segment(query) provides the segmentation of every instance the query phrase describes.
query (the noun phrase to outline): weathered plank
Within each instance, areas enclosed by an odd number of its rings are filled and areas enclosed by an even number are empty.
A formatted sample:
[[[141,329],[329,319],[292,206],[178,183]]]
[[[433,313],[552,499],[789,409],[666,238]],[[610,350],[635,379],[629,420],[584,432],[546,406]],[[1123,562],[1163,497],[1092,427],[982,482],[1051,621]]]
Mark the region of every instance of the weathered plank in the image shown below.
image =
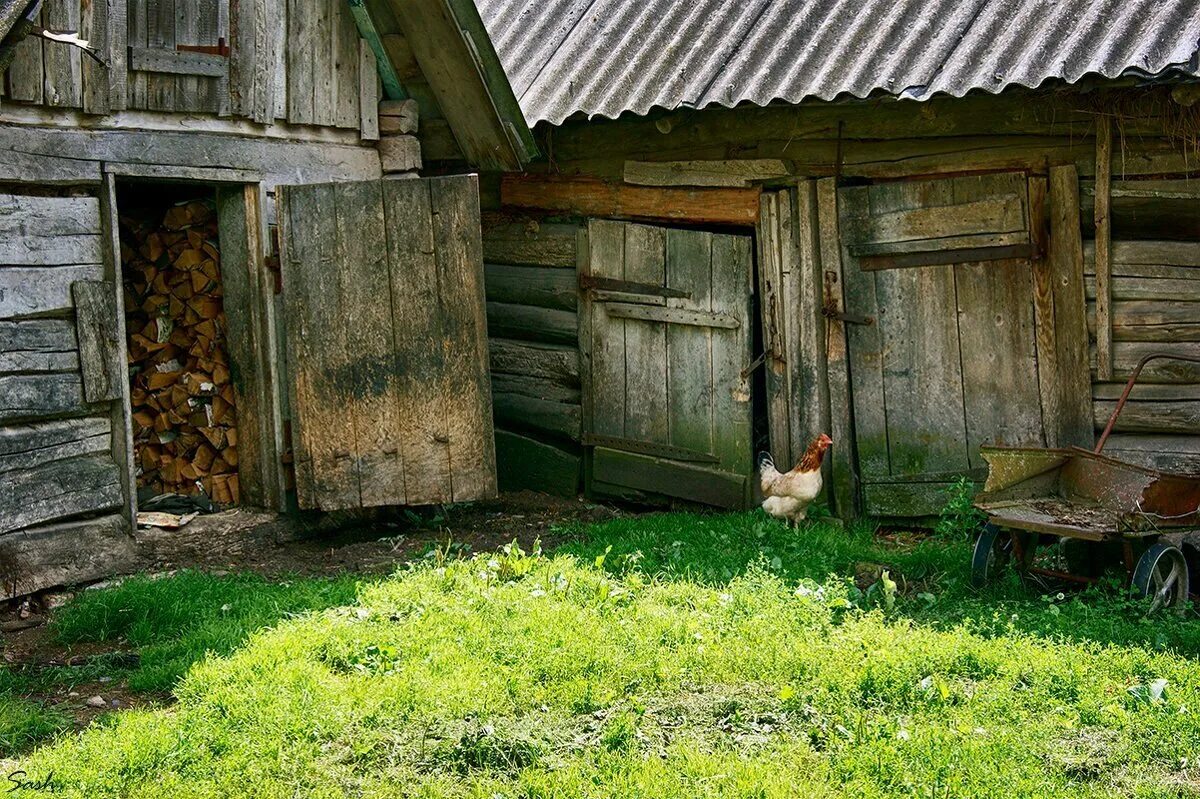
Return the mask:
[[[760,198],[760,210],[757,235],[761,325],[763,341],[769,448],[773,456],[783,463],[792,462],[791,395],[792,359],[797,357],[787,349],[787,317],[796,310],[785,298],[784,280],[785,260],[790,260],[791,250],[785,243],[785,221],[781,218],[788,214],[781,206],[791,207],[784,201],[785,192],[764,192]]]
[[[721,468],[736,476],[748,476],[753,472],[752,453],[753,441],[750,373],[752,332],[751,302],[753,279],[752,243],[748,236],[720,234],[713,236],[711,270],[711,305],[713,313],[732,317],[739,322],[738,327],[710,330],[712,365],[708,386],[698,381],[711,398],[712,453],[718,457]],[[703,362],[698,365],[703,374]]]
[[[113,68],[110,64],[112,50],[109,39],[112,30],[118,26],[110,24],[108,17],[111,12],[109,0],[96,0],[88,3],[81,3],[80,38],[89,42],[89,46],[101,54],[106,63],[98,63],[93,59],[81,55],[81,103],[85,113],[104,114],[110,110],[110,82],[109,71]],[[123,16],[120,25],[127,24]]]
[[[415,171],[422,168],[422,159],[420,145],[418,139],[413,136],[390,136],[379,139],[378,150],[382,170],[386,173]]]
[[[44,101],[47,106],[77,108],[82,105],[82,67],[80,50],[61,43],[47,43],[43,45],[44,65]],[[81,4],[73,0],[48,0],[42,7],[43,25],[50,30],[79,31]]]
[[[48,268],[24,267],[0,267],[0,319],[30,316],[42,316],[67,312],[73,307],[71,296],[71,284],[78,280],[94,280],[103,278],[103,268],[99,263]]]
[[[28,36],[18,44],[12,61],[7,71],[8,80],[6,101],[12,101],[38,104],[42,104],[44,79],[43,66],[43,39],[35,36]],[[42,24],[41,10],[32,18],[35,24]]]
[[[1113,350],[1114,378],[1118,380],[1127,379],[1141,358],[1153,353],[1177,353],[1192,356],[1196,355],[1196,345],[1191,342],[1116,342]],[[1140,375],[1139,382],[1152,383],[1200,383],[1200,364],[1165,359],[1149,362]],[[1094,362],[1095,351],[1093,347],[1090,354]]]
[[[316,19],[310,4],[302,0],[287,0],[287,31],[285,36],[286,46],[283,51],[286,59],[286,119],[293,124],[311,124],[315,122],[314,106],[316,51],[320,35],[327,32],[316,27]]]
[[[453,496],[447,448],[449,441],[440,377],[446,367],[443,339],[446,324],[437,290],[438,267],[434,252],[435,244],[431,221],[432,209],[428,186],[417,181],[388,181],[383,186],[385,219],[393,310],[393,330],[401,394],[405,399],[399,410],[406,493],[413,502],[448,502]]]
[[[330,5],[331,17],[328,36],[331,40],[331,85],[332,121],[335,126],[345,128],[361,128],[360,96],[363,86],[360,80],[360,66],[363,56],[362,45],[367,44],[360,39],[349,3],[336,2]],[[370,76],[376,80],[374,70]]]
[[[855,454],[846,327],[844,322],[832,319],[826,325],[826,357],[831,415],[831,437],[835,441],[829,457],[832,463],[833,491],[836,513],[847,521],[857,515],[858,480]],[[836,180],[827,178],[817,181],[817,201],[819,244],[823,280],[822,305],[836,313],[846,313],[842,274],[843,270],[840,239]]]
[[[24,265],[41,266],[100,263],[100,236],[93,234],[75,235],[43,234],[39,231],[27,231],[25,235],[16,235],[0,240],[0,264],[17,266]]]
[[[1186,279],[1139,277],[1110,277],[1110,297],[1112,301],[1133,300],[1186,301],[1200,301],[1200,280]],[[1088,300],[1095,300],[1098,308],[1099,302],[1096,277],[1085,277],[1085,283]]]
[[[820,255],[819,226],[815,181],[808,180],[798,184],[795,196],[797,259],[790,269],[796,275],[795,326],[798,330],[795,339],[796,344],[790,401],[793,407],[792,452],[797,453],[820,434],[830,432],[829,386],[825,363],[826,322],[823,312],[823,279]],[[823,469],[828,484],[832,484],[832,473],[828,460]]]
[[[987,198],[969,202],[933,207],[920,207],[871,215],[855,228],[858,235],[849,239],[851,244],[888,244],[919,241],[928,249],[941,249],[964,246],[961,239],[972,241],[987,234],[1001,234],[1026,231],[1024,205],[1020,197],[1008,196]],[[988,243],[1007,243],[1007,239],[992,241]]]
[[[0,428],[0,472],[31,469],[50,462],[78,456],[107,452],[110,446],[111,430],[111,420],[106,417],[90,417],[39,422]]]
[[[420,111],[418,102],[412,98],[407,98],[402,100],[383,100],[378,103],[378,122],[380,132],[391,134],[416,134],[419,129]],[[485,258],[487,253],[485,240]]]
[[[1090,448],[1093,441],[1089,395],[1088,344],[1083,276],[1082,244],[1079,225],[1078,180],[1074,166],[1050,168],[1048,186],[1048,204],[1050,219],[1049,246],[1047,260],[1053,290],[1057,373],[1055,383],[1058,395],[1058,417],[1046,421],[1047,428],[1056,425],[1058,446],[1076,445]],[[1047,438],[1052,438],[1048,429]]]
[[[579,441],[581,436],[581,408],[578,402],[571,403],[533,397],[502,390],[503,386],[498,383],[493,387],[493,406],[496,422],[507,429],[526,430],[557,436],[561,436],[574,441]]]
[[[366,141],[375,141],[380,138],[381,126],[378,112],[379,100],[379,79],[376,55],[365,40],[358,40],[359,52],[359,64],[358,68],[359,80],[359,125],[361,138]]]
[[[563,310],[508,303],[487,302],[487,332],[491,337],[523,339],[543,342],[564,343],[573,343],[577,336],[577,318],[575,313]]]
[[[581,226],[575,224],[553,223],[530,220],[523,222],[507,222],[493,215],[485,215],[483,219],[483,249],[485,261],[500,264],[563,267],[576,267],[576,237]]]
[[[485,267],[485,281],[486,297],[489,302],[519,304],[572,311],[576,309],[579,289],[575,274],[570,270],[540,267],[517,266],[487,263]]]
[[[741,327],[741,322],[737,317],[730,314],[708,311],[698,311],[653,305],[626,303],[608,303],[606,309],[610,317],[624,319],[666,323],[680,325],[733,330]]]
[[[530,437],[505,430],[497,429],[495,433],[499,486],[502,491],[531,490],[555,495],[572,497],[576,495],[580,486],[581,458],[577,452],[555,446]]]
[[[146,15],[146,47],[166,51],[174,51],[177,44],[175,32],[176,20],[176,0],[144,0],[147,6]],[[146,88],[145,107],[152,110],[175,111],[175,93],[177,84],[174,75],[158,75],[151,73],[145,73]]]
[[[226,74],[228,67],[228,58],[220,55],[183,51],[171,51],[154,48],[145,48],[131,47],[129,51],[129,68],[136,71],[186,76],[222,77]],[[194,98],[195,88],[189,90],[194,97],[190,102],[186,95],[178,99],[184,107],[179,110],[200,110]]]
[[[74,326],[69,320],[53,319],[0,322],[0,371],[64,371],[78,368],[78,350]]]
[[[100,234],[99,201],[93,197],[47,197],[3,193],[0,197],[0,234],[5,240],[5,252],[19,251],[9,238],[52,238],[96,235]],[[77,252],[81,244],[77,241],[70,246]],[[43,251],[47,244],[43,243],[32,247]],[[94,252],[85,246],[82,251]],[[99,260],[93,257],[84,260],[89,261]]]
[[[501,180],[501,202],[507,206],[562,211],[585,217],[607,217],[671,221],[682,220],[694,224],[706,223],[751,226],[757,222],[759,188],[706,188],[687,189],[634,186],[582,178],[577,179],[505,174]]]
[[[1096,153],[1094,218],[1095,232],[1096,302],[1096,338],[1098,373],[1101,379],[1111,379],[1113,374],[1111,305],[1113,297],[1112,288],[1110,192],[1111,176],[1112,121],[1110,116],[1104,114],[1097,116],[1096,129]]]
[[[1200,341],[1200,302],[1177,302],[1152,300],[1138,301],[1118,301],[1113,302],[1112,317],[1114,341]],[[1089,303],[1088,316],[1089,332],[1094,335],[1095,316],[1093,303]]]
[[[586,358],[580,368],[588,373],[584,394],[584,405],[587,424],[584,432],[625,437],[626,355],[623,323],[610,321],[603,303],[587,302],[584,307],[592,313],[581,321],[590,337],[581,346],[581,355]],[[625,275],[625,224],[603,220],[591,220],[588,227],[588,258],[581,268],[582,274],[600,277],[623,279]]]
[[[55,587],[82,584],[118,574],[135,572],[146,565],[138,552],[135,541],[129,533],[129,524],[122,516],[115,514],[93,519],[42,526],[0,536],[0,599],[8,599]]]
[[[575,347],[569,346],[519,341],[493,337],[489,342],[490,364],[493,373],[506,373],[544,379],[566,386],[578,386],[580,373],[578,351]]]
[[[1049,255],[1049,233],[1047,221],[1047,201],[1048,181],[1046,177],[1034,176],[1029,179],[1029,195],[1031,239],[1035,247],[1035,254],[1032,260],[1033,304],[1037,358],[1037,374],[1043,431],[1046,446],[1059,447],[1061,409],[1060,405],[1061,395],[1057,377],[1059,373],[1055,308],[1055,278],[1051,270],[1052,265]]]
[[[94,403],[118,399],[122,396],[121,386],[125,379],[125,373],[118,328],[118,311],[114,284],[110,281],[77,281],[72,286],[72,295],[75,306],[77,339],[79,344],[79,357],[84,393],[87,402]]]
[[[1115,423],[1114,430],[1122,432],[1173,433],[1185,435],[1200,435],[1200,390],[1192,400],[1153,401],[1138,399],[1130,399],[1123,408]],[[1116,407],[1116,400],[1097,400],[1094,404],[1094,422],[1097,429],[1103,429]]]
[[[593,476],[596,481],[654,493],[719,507],[742,508],[745,502],[747,477],[697,465],[602,447],[595,447],[593,451]]]
[[[708,391],[714,380],[714,348],[713,332],[703,327],[671,324],[666,328],[665,379],[667,403],[666,443],[707,453],[714,452],[714,424],[713,391]],[[689,293],[688,298],[667,298],[667,308],[660,311],[692,313],[706,316],[712,313],[714,238],[713,234],[697,231],[667,230],[665,246],[665,286]],[[610,304],[607,309],[610,316],[620,317],[618,306]],[[719,419],[718,424],[735,424],[736,418]]]
[[[870,483],[863,486],[864,502],[867,512],[872,515],[906,517],[910,518],[917,517],[935,516],[943,509],[955,490],[956,482],[904,482],[902,483]]]
[[[0,376],[0,422],[57,416],[78,413],[85,408],[81,379],[77,373],[50,373],[44,374]]]
[[[120,506],[123,497],[118,468],[109,455],[105,454],[52,462],[32,469],[10,472],[0,484],[0,534],[84,513],[93,513]]]
[[[1130,434],[1114,433],[1106,443],[1104,453],[1109,456],[1163,470],[1200,475],[1200,436]]]
[[[624,319],[625,359],[625,437],[667,444],[668,415],[666,330],[665,325],[646,323],[647,316],[639,315],[642,307],[648,311],[677,314],[686,313],[653,306],[639,306],[610,303],[605,309],[609,318]],[[663,228],[644,225],[626,225],[624,241],[624,279],[654,285],[666,285],[666,232]]]
[[[654,186],[743,187],[752,186],[755,182],[786,177],[791,174],[791,164],[781,159],[728,159],[724,160],[664,161],[626,161],[624,165],[623,178],[627,184]]]
[[[492,372],[491,379],[493,393],[510,393],[540,399],[577,405],[581,404],[579,388],[566,385],[558,381],[521,374],[509,374]]]

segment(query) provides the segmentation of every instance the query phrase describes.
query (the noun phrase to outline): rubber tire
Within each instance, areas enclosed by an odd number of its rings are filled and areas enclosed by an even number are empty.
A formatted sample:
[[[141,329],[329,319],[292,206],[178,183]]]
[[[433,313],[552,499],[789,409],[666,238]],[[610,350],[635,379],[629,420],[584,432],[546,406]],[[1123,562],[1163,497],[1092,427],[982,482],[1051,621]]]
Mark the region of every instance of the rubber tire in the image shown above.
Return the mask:
[[[1012,549],[1012,536],[989,522],[985,524],[976,540],[972,555],[970,577],[971,586],[980,590],[993,581],[997,573],[1006,566],[1011,559]]]
[[[1152,606],[1151,611],[1160,608],[1168,608],[1181,612],[1186,609],[1188,600],[1189,580],[1187,561],[1182,551],[1177,547],[1164,543],[1157,543],[1146,549],[1137,562],[1132,582],[1133,589],[1142,597],[1152,598],[1156,590],[1152,583],[1157,564],[1165,557],[1174,561],[1179,570],[1177,581],[1170,594],[1161,605]]]

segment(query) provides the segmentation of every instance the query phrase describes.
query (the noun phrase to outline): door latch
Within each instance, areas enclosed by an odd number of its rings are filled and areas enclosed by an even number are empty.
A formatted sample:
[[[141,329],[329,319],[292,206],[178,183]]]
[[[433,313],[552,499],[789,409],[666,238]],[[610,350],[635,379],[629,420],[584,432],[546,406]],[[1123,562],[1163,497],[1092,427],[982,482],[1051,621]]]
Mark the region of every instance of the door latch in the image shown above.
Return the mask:
[[[863,325],[865,326],[874,324],[875,318],[871,316],[865,316],[838,311],[833,306],[825,306],[822,310],[822,314],[827,318],[843,322],[849,324]]]

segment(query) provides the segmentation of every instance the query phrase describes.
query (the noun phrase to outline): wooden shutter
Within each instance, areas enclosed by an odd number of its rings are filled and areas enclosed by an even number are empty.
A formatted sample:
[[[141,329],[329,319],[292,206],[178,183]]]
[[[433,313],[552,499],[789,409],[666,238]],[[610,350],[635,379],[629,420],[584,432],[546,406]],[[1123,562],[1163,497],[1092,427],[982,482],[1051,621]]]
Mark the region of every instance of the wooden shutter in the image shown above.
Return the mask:
[[[597,220],[589,224],[589,255],[582,279],[586,290],[582,323],[587,376],[584,443],[590,448],[589,490],[595,493],[620,493],[629,489],[727,507],[743,507],[747,498],[747,478],[751,471],[751,408],[748,369],[750,362],[751,241],[749,237]]]
[[[497,491],[482,276],[478,189],[475,177],[457,176],[416,180],[360,182],[282,187],[282,274],[297,497],[301,507],[325,509],[464,501],[492,496]]]
[[[229,6],[234,0],[127,0],[128,26],[127,34],[130,106],[139,109],[225,113],[229,106]]]

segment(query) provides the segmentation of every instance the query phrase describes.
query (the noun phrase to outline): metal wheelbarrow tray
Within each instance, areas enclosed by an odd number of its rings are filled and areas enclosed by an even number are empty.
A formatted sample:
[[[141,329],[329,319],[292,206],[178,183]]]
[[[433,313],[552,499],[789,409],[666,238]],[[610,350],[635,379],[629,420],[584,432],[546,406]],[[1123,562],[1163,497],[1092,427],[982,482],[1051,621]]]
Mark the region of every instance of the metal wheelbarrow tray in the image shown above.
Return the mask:
[[[1137,365],[1094,452],[1080,448],[1061,449],[985,446],[980,451],[990,468],[984,490],[975,498],[975,505],[989,517],[977,541],[972,561],[972,582],[981,587],[1008,561],[1013,561],[1020,572],[1084,582],[1096,581],[1108,561],[1119,554],[1133,587],[1152,599],[1152,606],[1184,607],[1188,596],[1189,571],[1200,567],[1200,551],[1184,552],[1180,546],[1160,540],[1163,535],[1200,530],[1200,476],[1163,472],[1102,455],[1103,448],[1143,366],[1152,359],[1167,357],[1200,362],[1200,357],[1151,354]],[[1038,546],[1062,542],[1068,569],[1034,565]]]

